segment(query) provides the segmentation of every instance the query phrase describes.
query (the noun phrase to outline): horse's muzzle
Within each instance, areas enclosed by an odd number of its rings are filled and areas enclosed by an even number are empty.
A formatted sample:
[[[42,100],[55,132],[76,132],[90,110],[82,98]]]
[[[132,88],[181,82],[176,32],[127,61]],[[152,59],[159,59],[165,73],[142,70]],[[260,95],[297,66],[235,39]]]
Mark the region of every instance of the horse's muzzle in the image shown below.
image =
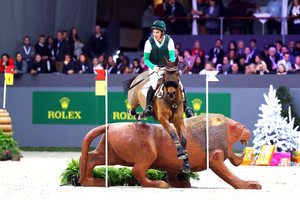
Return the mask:
[[[176,92],[175,91],[171,92],[171,93],[167,91],[167,94],[171,101],[172,100],[175,98]]]

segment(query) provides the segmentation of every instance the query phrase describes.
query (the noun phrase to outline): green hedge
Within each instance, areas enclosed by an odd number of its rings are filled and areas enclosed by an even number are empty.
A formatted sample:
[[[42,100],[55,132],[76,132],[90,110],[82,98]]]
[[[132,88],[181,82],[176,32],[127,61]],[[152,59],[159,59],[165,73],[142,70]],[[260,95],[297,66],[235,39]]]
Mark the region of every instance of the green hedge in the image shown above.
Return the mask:
[[[140,186],[140,185],[133,175],[131,169],[124,167],[122,168],[108,167],[108,181],[111,187],[112,186],[126,186],[130,185],[135,186]],[[78,181],[79,177],[79,159],[75,160],[73,157],[70,162],[69,160],[68,166],[60,176],[61,180],[61,184],[67,184],[72,182],[72,176],[75,176]],[[147,172],[147,177],[151,180],[162,180],[168,182],[167,179],[167,174],[166,172],[157,170],[149,169]],[[179,173],[178,178],[179,180],[184,181],[190,181],[190,179],[200,180],[199,179],[199,175],[196,173]],[[95,168],[92,173],[92,177],[101,179],[105,179],[106,175],[105,167],[100,167],[102,168]]]

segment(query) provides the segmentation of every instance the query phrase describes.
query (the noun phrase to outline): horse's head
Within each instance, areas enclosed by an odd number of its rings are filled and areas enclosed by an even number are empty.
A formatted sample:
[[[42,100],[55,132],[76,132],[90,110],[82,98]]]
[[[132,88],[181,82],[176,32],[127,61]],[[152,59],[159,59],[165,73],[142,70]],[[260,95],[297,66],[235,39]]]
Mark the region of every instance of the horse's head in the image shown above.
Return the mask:
[[[163,56],[163,60],[165,68],[163,77],[163,81],[165,88],[166,86],[166,91],[169,98],[172,100],[176,97],[176,91],[178,87],[179,83],[179,79],[178,66],[178,56],[175,61],[176,62],[168,62],[166,58],[164,57]]]

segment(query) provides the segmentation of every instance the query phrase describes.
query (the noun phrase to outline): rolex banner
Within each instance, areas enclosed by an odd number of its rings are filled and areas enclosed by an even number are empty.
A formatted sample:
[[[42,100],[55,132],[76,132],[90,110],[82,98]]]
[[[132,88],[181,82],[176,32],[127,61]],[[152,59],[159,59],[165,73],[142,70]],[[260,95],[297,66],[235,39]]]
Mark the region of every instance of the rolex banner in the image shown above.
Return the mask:
[[[43,92],[37,91],[33,93],[33,103],[32,124],[91,124],[100,125],[105,124],[105,96],[95,96],[95,92]],[[128,104],[127,95],[125,96],[123,92],[108,92],[108,123],[136,121],[134,117],[129,115],[127,111],[131,106]],[[227,117],[231,117],[231,94],[227,93],[209,93],[209,109],[210,113],[219,113],[223,114]],[[205,93],[187,93],[188,102],[189,106],[194,109],[195,115],[205,114]],[[154,120],[150,117],[143,122],[154,123]],[[141,112],[141,107],[136,111]],[[185,114],[182,115],[185,119]]]

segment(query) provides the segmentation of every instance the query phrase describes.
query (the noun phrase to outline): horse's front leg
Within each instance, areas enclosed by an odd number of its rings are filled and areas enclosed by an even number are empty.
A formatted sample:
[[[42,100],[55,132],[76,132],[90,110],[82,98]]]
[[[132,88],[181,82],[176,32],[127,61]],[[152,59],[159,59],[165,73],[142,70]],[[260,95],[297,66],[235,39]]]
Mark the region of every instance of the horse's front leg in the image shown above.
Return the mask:
[[[181,145],[185,154],[186,158],[182,160],[185,162],[183,163],[182,168],[184,172],[190,172],[190,166],[188,162],[189,159],[187,154],[187,150],[186,145],[187,147],[187,142],[186,138],[185,138],[183,133],[184,131],[184,122],[182,121],[176,124],[175,125],[175,126],[177,130],[177,132],[180,138]]]
[[[174,142],[177,150],[177,157],[180,159],[185,159],[187,158],[183,148],[180,144],[176,133],[172,128],[168,120],[161,120],[159,121],[160,123],[163,127],[170,135]]]

